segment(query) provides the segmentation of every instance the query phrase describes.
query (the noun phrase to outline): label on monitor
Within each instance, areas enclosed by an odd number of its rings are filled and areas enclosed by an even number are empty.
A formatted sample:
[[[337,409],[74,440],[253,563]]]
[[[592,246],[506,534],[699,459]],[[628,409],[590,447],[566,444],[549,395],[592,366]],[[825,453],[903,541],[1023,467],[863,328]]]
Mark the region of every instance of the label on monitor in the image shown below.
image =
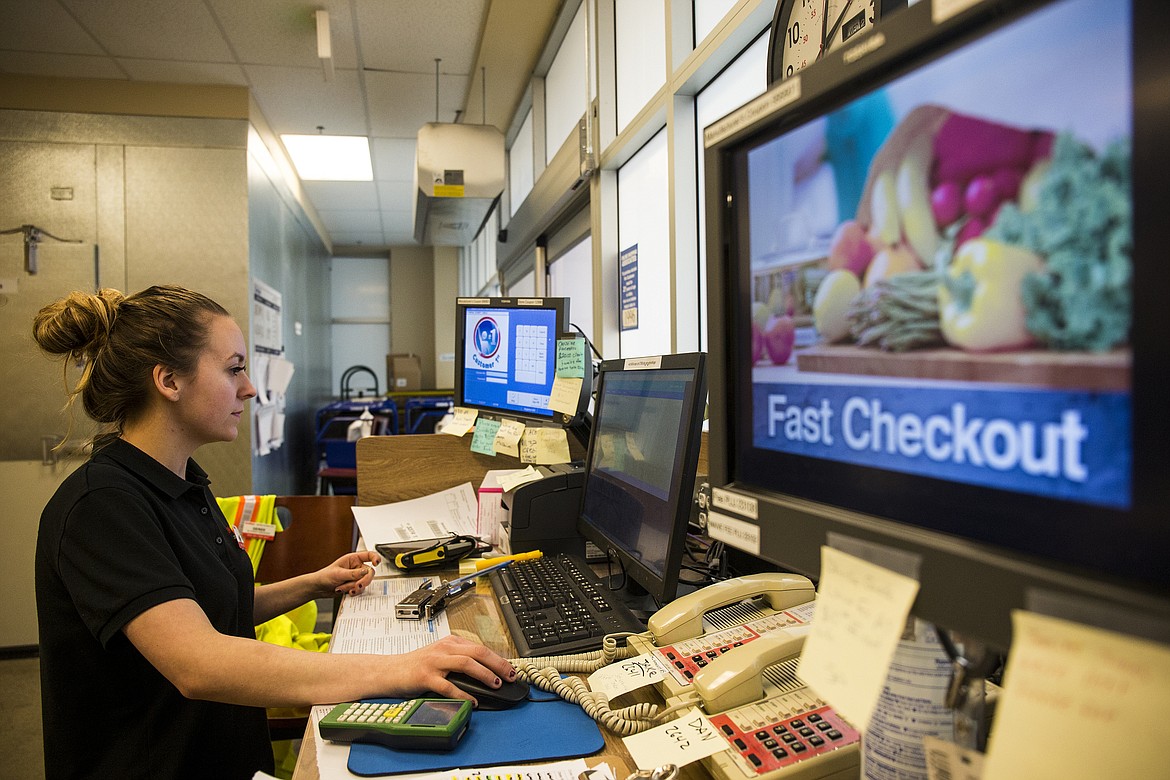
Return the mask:
[[[708,513],[707,533],[712,539],[723,542],[743,551],[759,556],[760,552],[760,530],[757,525],[712,511]]]
[[[754,519],[758,519],[758,501],[753,498],[735,493],[717,487],[712,490],[712,504],[714,508],[733,512]]]

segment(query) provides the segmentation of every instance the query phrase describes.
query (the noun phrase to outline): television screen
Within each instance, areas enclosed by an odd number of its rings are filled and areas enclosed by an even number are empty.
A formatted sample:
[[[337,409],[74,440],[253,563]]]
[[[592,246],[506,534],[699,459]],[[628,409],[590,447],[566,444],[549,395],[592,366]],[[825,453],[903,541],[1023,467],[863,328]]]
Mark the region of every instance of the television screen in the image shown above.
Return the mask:
[[[1165,185],[1133,162],[1142,148],[1164,150],[1164,140],[1134,94],[1168,75],[1141,60],[1131,4],[1066,0],[1052,3],[987,3],[967,17],[935,20],[923,3],[885,21],[863,57],[842,53],[808,70],[803,84],[782,83],[721,138],[709,128],[709,160],[721,174],[707,206],[714,224],[712,310],[729,322],[712,331],[712,473],[761,502],[758,518],[766,556],[815,574],[818,550],[831,532],[865,527],[862,537],[922,552],[935,548],[1019,570],[1036,566],[1164,591],[1170,586],[1170,530],[1162,519],[1165,491],[1154,478],[1166,421],[1156,380],[1167,372],[1159,341],[1166,320],[1156,298],[1168,281],[1151,224],[1137,218]],[[789,90],[797,98],[771,114],[758,108]],[[925,554],[923,570],[938,562]]]

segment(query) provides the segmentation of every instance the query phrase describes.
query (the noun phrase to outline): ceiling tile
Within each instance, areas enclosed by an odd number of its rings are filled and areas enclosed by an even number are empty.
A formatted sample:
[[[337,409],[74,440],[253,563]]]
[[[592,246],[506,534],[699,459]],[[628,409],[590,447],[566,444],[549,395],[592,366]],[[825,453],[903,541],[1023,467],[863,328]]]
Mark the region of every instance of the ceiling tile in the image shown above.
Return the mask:
[[[397,204],[411,204],[415,189],[413,181],[376,181],[380,201],[384,208],[402,208]]]
[[[86,30],[100,41],[104,49],[113,56],[153,59],[217,62],[234,62],[234,55],[221,33],[217,23],[204,3],[185,0],[118,0],[114,2],[93,2],[89,0],[61,0]]]
[[[293,68],[249,65],[244,69],[254,90],[257,104],[274,131],[279,134],[288,133],[310,134],[318,132],[316,127],[323,126],[325,134],[340,135],[369,135],[357,72],[349,70],[335,70],[332,81],[325,81],[321,68]]]
[[[0,71],[7,73],[66,78],[99,78],[125,80],[128,75],[110,58],[79,55],[10,51],[1,51],[0,56]]]
[[[77,22],[72,15],[56,2],[4,2],[2,11],[3,23],[0,27],[0,49],[7,53],[14,51],[25,50],[44,53],[103,54],[102,48]],[[30,35],[28,31],[35,31],[36,35]]]
[[[353,69],[357,67],[355,39],[348,2],[344,0],[324,0],[310,4],[280,0],[207,0],[227,32],[228,39],[241,63],[303,67],[317,66],[317,34],[315,10],[328,10],[332,53],[335,67]]]
[[[347,246],[380,246],[384,244],[385,240],[382,231],[375,232],[347,232],[331,233],[335,248]]]
[[[242,68],[235,64],[126,59],[116,60],[130,76],[132,80],[154,82],[193,84],[209,84],[247,86],[247,80]]]
[[[310,181],[303,184],[316,209],[321,210],[346,210],[353,209],[374,211],[379,209],[377,190],[374,182],[338,182]]]
[[[381,214],[377,211],[372,211],[349,209],[336,211],[323,209],[318,209],[318,213],[331,234],[346,232],[377,232],[383,229]]]
[[[435,121],[435,85],[433,75],[401,73],[365,72],[365,82],[372,134],[376,136],[414,139],[422,125]],[[468,81],[465,77],[444,76],[440,80],[440,100],[439,121],[451,123],[462,104]]]
[[[474,67],[478,41],[488,4],[485,0],[356,0],[356,11],[361,38],[360,42],[364,67],[385,70],[434,74],[434,58],[441,58],[441,72],[468,75]]]
[[[375,179],[412,182],[415,164],[416,142],[414,138],[376,138],[371,139],[371,151],[373,162]]]

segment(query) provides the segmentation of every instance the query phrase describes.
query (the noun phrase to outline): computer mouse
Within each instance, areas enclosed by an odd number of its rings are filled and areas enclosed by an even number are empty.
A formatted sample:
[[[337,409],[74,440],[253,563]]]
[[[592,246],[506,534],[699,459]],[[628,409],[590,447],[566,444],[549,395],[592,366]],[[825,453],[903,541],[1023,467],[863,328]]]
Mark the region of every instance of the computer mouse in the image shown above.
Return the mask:
[[[458,672],[453,672],[447,675],[447,679],[457,687],[475,698],[478,703],[478,709],[485,710],[498,710],[510,708],[526,700],[529,688],[528,684],[519,680],[512,682],[503,681],[499,689],[495,689],[474,678]]]

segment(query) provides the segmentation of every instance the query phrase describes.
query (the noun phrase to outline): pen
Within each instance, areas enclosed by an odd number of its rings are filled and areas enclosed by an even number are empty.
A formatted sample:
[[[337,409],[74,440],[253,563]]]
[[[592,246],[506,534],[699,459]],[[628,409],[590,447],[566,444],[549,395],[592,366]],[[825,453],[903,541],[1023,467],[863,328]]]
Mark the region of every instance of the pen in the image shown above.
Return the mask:
[[[474,562],[477,572],[493,566],[502,561],[518,561],[533,560],[541,558],[544,554],[539,549],[527,552],[504,556],[500,556],[475,560]]]

